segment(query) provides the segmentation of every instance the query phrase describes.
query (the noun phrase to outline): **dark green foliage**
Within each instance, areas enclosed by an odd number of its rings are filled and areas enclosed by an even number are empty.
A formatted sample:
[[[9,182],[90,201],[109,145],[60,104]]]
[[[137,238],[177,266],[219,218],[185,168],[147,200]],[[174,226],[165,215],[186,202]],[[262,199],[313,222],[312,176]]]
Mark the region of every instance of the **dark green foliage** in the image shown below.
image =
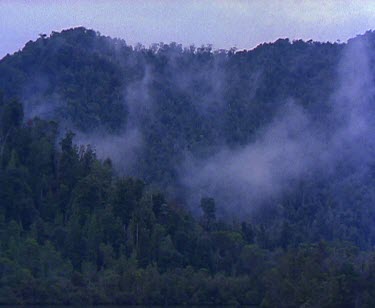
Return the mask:
[[[118,178],[113,176],[110,162],[97,160],[94,149],[88,146],[79,148],[73,143],[74,133],[68,132],[58,144],[56,124],[35,118],[31,123],[14,125],[4,146],[3,164],[0,170],[0,303],[5,304],[177,304],[238,304],[287,307],[305,305],[348,307],[355,305],[373,306],[374,254],[371,250],[360,251],[355,245],[362,246],[361,227],[349,232],[354,225],[340,226],[340,234],[313,225],[318,222],[323,225],[326,221],[318,216],[321,210],[317,204],[309,209],[310,196],[316,195],[312,187],[308,189],[301,184],[304,199],[301,204],[299,192],[284,199],[284,218],[276,216],[268,225],[246,222],[229,224],[217,220],[215,202],[212,198],[202,198],[201,203],[202,215],[199,223],[179,205],[170,201],[161,193],[153,190],[141,181],[133,178]],[[316,241],[320,236],[337,242]],[[322,201],[329,202],[328,198],[321,194]],[[315,215],[314,224],[307,221]],[[338,214],[345,215],[337,208]]]
[[[22,97],[28,118],[37,112],[44,117],[71,123],[76,130],[87,132],[97,132],[115,133],[136,125],[142,134],[145,146],[137,158],[134,168],[136,176],[162,187],[176,183],[176,167],[183,159],[187,151],[198,157],[205,157],[213,153],[221,145],[243,145],[254,139],[259,128],[270,122],[287,99],[292,99],[317,117],[330,109],[326,102],[336,85],[336,68],[344,46],[339,44],[282,40],[269,44],[263,44],[250,51],[214,51],[209,46],[184,48],[175,43],[154,45],[150,48],[128,46],[124,41],[111,39],[91,30],[75,28],[27,43],[23,51],[0,60],[0,86],[7,98],[15,96]]]
[[[215,223],[216,216],[215,212],[216,212],[215,206],[215,202],[213,198],[202,198],[201,201],[200,206],[203,212],[202,223],[203,227],[207,230],[211,230],[213,227],[214,221]]]
[[[6,137],[9,132],[12,128],[19,127],[21,124],[23,120],[23,111],[22,104],[15,100],[5,104],[1,104],[1,135],[5,137]]]
[[[330,108],[322,103],[334,86],[334,71],[342,45],[283,40],[261,45],[252,51],[213,52],[209,47],[185,49],[175,44],[159,44],[150,49],[128,47],[124,42],[104,37],[93,31],[79,28],[56,33],[27,44],[22,52],[4,58],[0,63],[0,85],[5,90],[0,99],[0,304],[71,304],[75,305],[104,304],[133,305],[248,305],[268,307],[373,307],[375,303],[375,212],[371,203],[375,183],[370,173],[364,183],[353,176],[330,178],[306,177],[283,195],[278,204],[267,205],[247,217],[239,217],[234,222],[222,221],[213,198],[201,198],[201,214],[197,218],[186,210],[183,203],[172,199],[149,182],[161,187],[173,183],[176,165],[187,150],[202,158],[213,153],[224,137],[226,144],[239,146],[252,140],[260,127],[271,120],[282,99],[290,96],[315,116]],[[91,145],[79,147],[74,143],[74,133],[70,131],[59,137],[58,123],[33,117],[27,110],[42,98],[47,101],[57,100],[56,119],[73,123],[76,129],[87,131],[99,127],[114,132],[127,127],[131,111],[126,109],[124,87],[147,79],[148,69],[155,76],[146,86],[154,103],[152,113],[141,111],[139,125],[145,140],[145,150],[135,165],[143,179],[116,176],[110,160],[100,161]],[[209,82],[219,62],[226,72],[220,81],[226,106],[220,105],[218,98],[204,96],[216,85]],[[183,79],[192,72],[198,73],[181,88],[174,83],[177,77]],[[23,96],[26,118],[21,103],[10,99],[14,95]],[[209,110],[200,110],[198,100],[206,101]],[[41,78],[34,84],[27,83],[37,76]],[[340,166],[342,175],[350,167]],[[259,77],[261,81],[254,89],[254,83]]]

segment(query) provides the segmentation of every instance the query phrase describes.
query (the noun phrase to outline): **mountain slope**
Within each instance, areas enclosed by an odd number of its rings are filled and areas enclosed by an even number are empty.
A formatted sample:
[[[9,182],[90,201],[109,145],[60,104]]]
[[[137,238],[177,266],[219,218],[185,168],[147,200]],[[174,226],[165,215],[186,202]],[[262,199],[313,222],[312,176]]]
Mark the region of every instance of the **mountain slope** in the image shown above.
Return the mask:
[[[279,40],[270,44],[263,44],[250,51],[214,51],[207,47],[185,49],[176,44],[158,44],[148,48],[127,46],[124,41],[104,37],[90,29],[78,28],[53,34],[28,43],[23,50],[0,61],[0,87],[5,92],[0,97],[0,304],[18,304],[221,305],[252,305],[264,307],[374,307],[375,183],[375,109],[375,32],[370,32],[342,44]]]
[[[200,156],[212,154],[217,147],[224,145],[237,146],[246,144],[252,140],[256,131],[271,121],[275,113],[290,99],[310,110],[320,112],[328,108],[326,102],[336,85],[336,68],[344,45],[337,44],[282,40],[269,44],[264,44],[251,51],[213,51],[208,47],[194,48],[184,48],[176,44],[157,44],[148,49],[140,46],[133,48],[123,41],[102,36],[91,30],[77,28],[39,38],[36,42],[28,42],[22,51],[0,60],[0,87],[7,97],[19,97],[24,105],[26,117],[39,116],[43,118],[58,120],[61,126],[88,133],[123,135],[124,131],[135,129],[140,132],[145,151],[137,154],[140,158],[135,164],[136,175],[157,183],[166,177],[174,181],[176,177],[176,164],[181,164],[185,151]],[[155,170],[155,165],[161,166],[162,172]]]

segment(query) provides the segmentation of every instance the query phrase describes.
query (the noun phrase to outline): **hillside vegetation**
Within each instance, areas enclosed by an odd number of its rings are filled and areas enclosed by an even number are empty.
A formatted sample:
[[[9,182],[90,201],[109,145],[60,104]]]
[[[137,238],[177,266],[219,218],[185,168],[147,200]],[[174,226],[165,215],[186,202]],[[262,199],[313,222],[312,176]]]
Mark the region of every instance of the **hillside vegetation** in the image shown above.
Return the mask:
[[[77,28],[41,37],[13,55],[8,55],[0,61],[0,242],[0,304],[146,304],[150,305],[201,304],[255,305],[265,307],[373,307],[375,303],[375,270],[374,121],[375,32],[370,32],[341,44],[280,40],[248,51],[214,50],[209,46],[183,48],[177,43],[130,47],[122,40],[105,37],[92,30]]]

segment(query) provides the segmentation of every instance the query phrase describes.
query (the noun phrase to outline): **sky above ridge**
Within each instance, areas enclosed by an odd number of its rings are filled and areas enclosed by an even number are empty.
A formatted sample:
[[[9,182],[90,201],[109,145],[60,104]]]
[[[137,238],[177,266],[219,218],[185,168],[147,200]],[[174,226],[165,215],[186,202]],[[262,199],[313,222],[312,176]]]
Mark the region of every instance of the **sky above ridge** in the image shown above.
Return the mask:
[[[106,1],[36,0],[0,0],[0,59],[8,53],[12,54],[23,47],[27,41],[37,39],[40,33],[50,34],[51,32],[78,26],[90,28],[109,36],[122,38],[129,44],[134,45],[139,42],[147,46],[160,42],[169,43],[173,41],[188,46],[192,44],[199,46],[203,44],[212,44],[215,49],[235,47],[241,49],[250,49],[261,43],[274,41],[279,38],[283,38],[325,41],[344,41],[368,30],[375,29],[375,1],[345,1],[317,0],[313,1],[271,0],[194,0],[190,1],[174,0],[110,0]]]

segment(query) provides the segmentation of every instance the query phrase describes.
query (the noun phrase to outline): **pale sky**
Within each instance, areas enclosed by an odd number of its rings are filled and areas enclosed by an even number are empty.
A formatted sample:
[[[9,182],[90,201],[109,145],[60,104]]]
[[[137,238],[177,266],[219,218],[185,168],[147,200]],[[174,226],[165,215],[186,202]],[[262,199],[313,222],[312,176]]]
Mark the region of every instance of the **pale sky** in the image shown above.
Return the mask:
[[[192,44],[199,46],[203,44],[213,44],[214,49],[235,47],[250,49],[263,42],[269,42],[281,38],[327,41],[346,40],[371,29],[375,29],[375,1],[345,1],[317,0],[313,1],[281,0],[162,0],[110,0],[106,1],[70,0],[0,0],[0,59],[8,53],[12,53],[22,48],[27,41],[37,39],[40,33],[49,34],[53,31],[79,26],[93,29],[109,36],[122,38],[129,44],[133,45],[139,42],[147,46],[153,43],[163,42],[168,43],[173,41],[188,46]]]

